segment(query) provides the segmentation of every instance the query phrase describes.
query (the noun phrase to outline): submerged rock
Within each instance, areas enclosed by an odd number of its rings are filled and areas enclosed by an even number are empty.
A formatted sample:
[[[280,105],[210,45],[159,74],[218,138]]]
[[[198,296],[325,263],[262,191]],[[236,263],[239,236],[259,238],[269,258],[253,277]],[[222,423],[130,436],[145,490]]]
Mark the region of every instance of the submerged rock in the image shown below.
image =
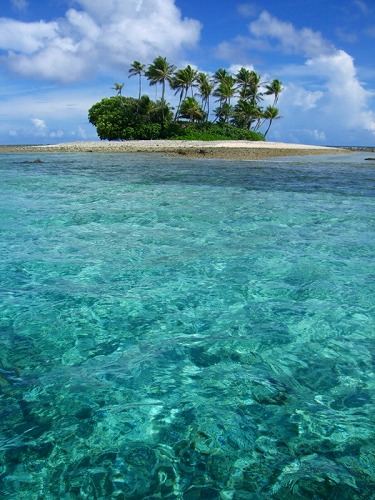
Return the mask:
[[[44,163],[44,161],[38,158],[39,159],[31,160],[26,160],[21,163],[25,164],[35,164]]]
[[[282,384],[273,379],[254,381],[252,391],[252,395],[255,401],[261,404],[265,404],[280,405],[284,404],[287,398],[288,389]]]

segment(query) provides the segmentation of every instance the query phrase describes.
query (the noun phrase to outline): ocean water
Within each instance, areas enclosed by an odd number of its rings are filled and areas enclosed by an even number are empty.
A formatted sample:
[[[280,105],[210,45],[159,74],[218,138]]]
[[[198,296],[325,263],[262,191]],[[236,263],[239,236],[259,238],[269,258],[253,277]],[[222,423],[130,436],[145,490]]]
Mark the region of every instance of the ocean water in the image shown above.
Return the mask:
[[[375,258],[375,165],[362,154],[244,162],[214,160],[168,159],[152,155],[110,154],[49,154],[0,154],[0,497],[20,500],[53,499],[367,499],[375,498]]]

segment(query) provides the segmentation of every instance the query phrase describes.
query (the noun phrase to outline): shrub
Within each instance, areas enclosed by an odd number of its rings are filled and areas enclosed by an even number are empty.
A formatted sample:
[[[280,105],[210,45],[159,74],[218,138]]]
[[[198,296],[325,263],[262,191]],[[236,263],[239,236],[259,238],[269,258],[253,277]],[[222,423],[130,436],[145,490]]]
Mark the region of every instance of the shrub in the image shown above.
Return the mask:
[[[204,124],[189,124],[184,127],[180,126],[178,133],[171,136],[172,139],[193,140],[211,141],[216,140],[238,140],[261,141],[265,140],[264,136],[261,133],[248,130],[240,129],[234,126],[226,124],[223,125],[219,124],[206,123]]]

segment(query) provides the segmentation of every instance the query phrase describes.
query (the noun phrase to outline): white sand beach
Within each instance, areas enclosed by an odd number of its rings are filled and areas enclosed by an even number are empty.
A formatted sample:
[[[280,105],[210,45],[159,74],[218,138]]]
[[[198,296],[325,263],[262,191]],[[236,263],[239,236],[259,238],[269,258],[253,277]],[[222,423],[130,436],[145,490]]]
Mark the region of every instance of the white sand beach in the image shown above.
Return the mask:
[[[220,158],[226,159],[251,160],[274,157],[287,156],[334,154],[350,154],[350,150],[339,148],[277,142],[233,141],[195,141],[173,140],[151,140],[147,141],[125,141],[121,142],[109,141],[72,142],[50,145],[24,146],[0,146],[0,152],[95,152],[128,153],[156,153],[170,156]]]

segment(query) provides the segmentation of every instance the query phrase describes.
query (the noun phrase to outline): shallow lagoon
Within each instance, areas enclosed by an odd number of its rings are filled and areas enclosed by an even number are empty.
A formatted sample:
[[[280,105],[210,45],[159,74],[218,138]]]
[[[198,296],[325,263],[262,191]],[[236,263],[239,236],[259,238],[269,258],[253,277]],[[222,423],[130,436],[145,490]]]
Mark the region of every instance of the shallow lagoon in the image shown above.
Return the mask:
[[[342,157],[314,157],[257,162],[167,159],[150,155],[112,154],[51,154],[5,154],[0,156],[1,233],[0,246],[0,388],[1,392],[0,447],[0,496],[19,499],[90,498],[141,499],[145,498],[198,499],[328,498],[371,499],[375,488],[374,389],[375,203],[375,168],[358,153]]]

